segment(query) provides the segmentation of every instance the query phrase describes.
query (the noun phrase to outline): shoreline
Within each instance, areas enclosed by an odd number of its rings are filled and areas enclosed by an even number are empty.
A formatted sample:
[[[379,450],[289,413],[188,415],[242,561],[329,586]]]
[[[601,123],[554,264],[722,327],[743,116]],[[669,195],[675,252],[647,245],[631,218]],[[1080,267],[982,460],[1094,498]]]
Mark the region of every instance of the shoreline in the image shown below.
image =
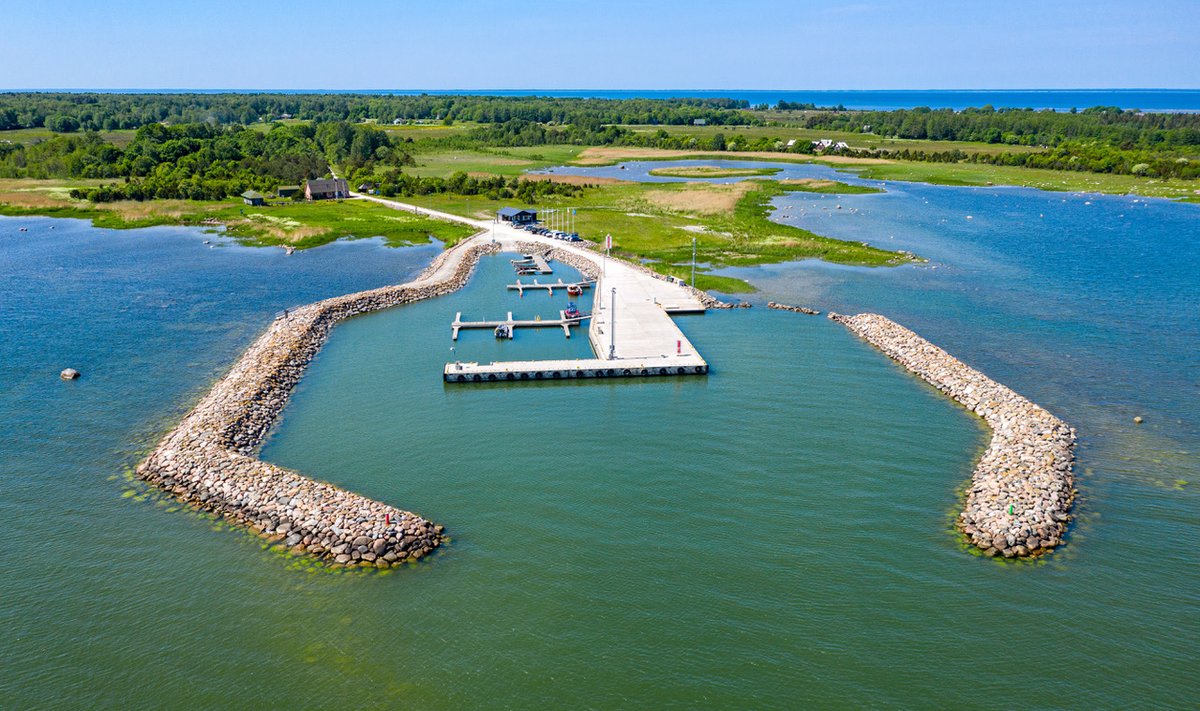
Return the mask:
[[[637,148],[609,152],[593,151],[591,155],[584,155],[589,149],[606,147],[588,147],[568,166],[585,168],[608,167],[627,162],[665,162],[691,160],[824,165],[837,171],[867,180],[890,181],[952,187],[1007,187],[1031,189],[1054,193],[1075,193],[1161,199],[1171,202],[1200,203],[1200,182],[1100,173],[966,163],[940,163],[889,158],[856,158],[831,155],[810,156],[803,154],[743,151],[714,152],[710,150]]]
[[[986,556],[1011,558],[1041,555],[1062,545],[1074,496],[1073,477],[1075,430],[1068,424],[1016,392],[968,366],[910,330],[878,314],[867,313],[850,316],[831,313],[827,317],[838,322],[883,353],[984,420],[992,431],[991,441],[975,466],[963,510],[956,519],[956,527]]]
[[[136,475],[186,503],[239,524],[251,532],[332,565],[384,568],[422,559],[445,541],[444,527],[409,512],[260,460],[254,455],[336,323],[350,317],[450,293],[465,285],[482,255],[497,251],[497,246],[477,236],[441,253],[414,281],[327,299],[295,309],[275,320],[136,468]]]
[[[284,544],[293,551],[339,565],[384,568],[425,557],[442,543],[444,528],[416,515],[256,459],[253,454],[286,405],[291,392],[338,320],[453,292],[465,284],[481,256],[501,249],[482,232],[438,254],[421,275],[408,283],[335,297],[301,307],[271,324],[203,398],[137,467],[137,475],[185,502],[241,524],[258,535]],[[875,314],[846,315],[828,315],[985,420],[994,433],[990,444],[976,466],[965,508],[956,525],[986,556],[1021,557],[1044,553],[1062,544],[1074,495],[1071,474],[1075,433],[1066,423],[1004,386],[965,365],[903,326]],[[538,242],[519,242],[519,250],[539,249],[593,277],[596,259]],[[682,285],[708,308],[733,308],[707,293]],[[628,266],[661,280],[669,279],[639,264],[621,260]],[[771,302],[768,308],[807,313],[820,312]],[[445,215],[455,221],[471,223],[462,217]],[[428,216],[444,216],[426,209]]]

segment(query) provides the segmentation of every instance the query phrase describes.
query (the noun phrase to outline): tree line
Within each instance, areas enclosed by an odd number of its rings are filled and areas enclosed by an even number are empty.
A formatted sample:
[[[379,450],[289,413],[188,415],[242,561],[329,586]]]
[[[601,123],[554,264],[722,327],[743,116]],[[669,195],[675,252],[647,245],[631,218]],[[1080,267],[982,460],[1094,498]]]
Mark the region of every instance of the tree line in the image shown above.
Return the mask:
[[[156,94],[57,93],[0,93],[0,130],[43,127],[60,132],[134,129],[157,122],[188,123],[249,124],[286,117],[316,122],[359,122],[370,119],[383,123],[405,120],[473,121],[483,123],[501,123],[516,119],[555,124],[584,122],[681,125],[701,119],[713,125],[739,125],[760,123],[743,100],[713,98],[693,99],[605,99],[447,95],[288,94]]]
[[[50,139],[25,145],[0,140],[0,177],[112,179],[126,183],[96,196],[163,197],[224,197],[250,188],[263,190],[325,174],[334,162],[349,174],[370,176],[413,164],[411,139],[394,139],[362,120],[467,120],[481,124],[463,133],[421,141],[420,148],[434,150],[563,144],[629,146],[708,151],[777,151],[814,153],[810,141],[716,131],[697,133],[671,132],[671,127],[691,124],[701,118],[715,127],[764,123],[744,102],[728,99],[597,99],[432,95],[388,96],[353,94],[139,94],[0,93],[0,129],[43,127],[59,132]],[[1069,112],[984,107],[958,111],[923,108],[889,111],[803,110],[779,124],[781,136],[791,127],[909,138],[1043,147],[1043,151],[1001,151],[985,155],[955,150],[857,150],[846,154],[922,161],[965,162],[1189,179],[1200,178],[1200,114],[1145,113],[1104,106]],[[135,139],[124,148],[103,141],[94,130],[136,127]],[[419,183],[392,181],[398,191],[436,189]],[[632,130],[628,124],[659,124],[658,131]],[[282,116],[309,120],[303,123],[269,123]],[[777,108],[792,110],[796,105],[781,102]]]
[[[26,146],[18,144],[0,144],[0,177],[29,178],[115,179],[121,181],[103,188],[83,190],[79,196],[98,201],[167,198],[190,199],[219,199],[249,190],[272,191],[280,184],[294,183],[328,174],[330,162],[356,169],[411,164],[413,159],[381,131],[372,127],[341,122],[315,125],[276,125],[264,132],[237,126],[221,126],[208,123],[169,125],[155,123],[140,127],[129,145],[122,148],[105,141],[96,132],[58,136]]]
[[[471,176],[463,172],[456,172],[448,178],[409,175],[398,170],[389,170],[381,175],[367,176],[360,174],[354,177],[354,183],[377,181],[376,188],[380,194],[386,197],[424,195],[446,193],[469,196],[480,195],[492,200],[513,200],[530,206],[546,196],[576,196],[593,186],[564,183],[531,177]]]
[[[1071,112],[1025,109],[996,109],[986,106],[961,110],[918,108],[909,110],[840,112],[836,111],[809,112],[787,123],[802,128],[863,133],[902,138],[1053,147],[1069,142],[1096,141],[1121,150],[1194,148],[1200,145],[1200,113],[1146,113],[1111,107],[1097,107]]]

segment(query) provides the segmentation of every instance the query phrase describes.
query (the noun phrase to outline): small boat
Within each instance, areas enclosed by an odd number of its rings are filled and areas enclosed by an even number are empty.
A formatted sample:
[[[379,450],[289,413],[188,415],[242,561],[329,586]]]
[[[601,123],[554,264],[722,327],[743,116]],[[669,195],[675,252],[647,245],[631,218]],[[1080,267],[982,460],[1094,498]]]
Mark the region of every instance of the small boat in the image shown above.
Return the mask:
[[[583,316],[574,302],[568,302],[563,312],[566,319],[571,319],[580,318]]]
[[[513,335],[513,331],[511,326],[507,324],[501,324],[495,328],[494,334],[497,339],[512,339]]]
[[[578,296],[582,295],[583,291],[582,287],[577,284],[572,284],[567,286],[567,294],[570,296]]]

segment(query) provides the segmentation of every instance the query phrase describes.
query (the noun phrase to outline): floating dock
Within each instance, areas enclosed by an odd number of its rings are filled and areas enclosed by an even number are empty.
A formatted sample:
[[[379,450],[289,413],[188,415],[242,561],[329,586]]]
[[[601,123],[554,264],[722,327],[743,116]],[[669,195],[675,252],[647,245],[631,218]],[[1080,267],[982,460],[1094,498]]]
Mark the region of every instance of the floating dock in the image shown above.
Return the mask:
[[[510,339],[517,328],[562,328],[566,337],[570,338],[570,327],[579,325],[583,320],[591,318],[591,314],[584,314],[568,317],[564,311],[559,310],[560,319],[515,320],[512,312],[508,312],[506,320],[462,321],[461,312],[457,312],[455,319],[451,324],[452,332],[452,340],[457,341],[460,329],[495,329],[502,326],[508,326]]]
[[[554,259],[573,266],[585,259],[601,277],[593,283],[593,307],[587,334],[595,356],[576,360],[477,362],[453,362],[445,364],[443,378],[446,383],[474,383],[593,378],[704,375],[710,368],[670,316],[675,314],[704,313],[705,307],[691,291],[617,259],[602,260],[601,256],[581,247],[557,244],[546,246]],[[505,324],[521,327],[562,327],[567,334],[576,321],[564,325],[557,321],[515,321],[509,313],[509,321],[474,322],[476,328],[493,328]],[[513,260],[513,264],[532,261],[533,250],[525,246],[526,259]],[[538,239],[519,235],[518,248]],[[452,326],[466,327],[459,314]],[[506,241],[509,248],[515,243]]]
[[[518,275],[525,274],[550,274],[554,271],[549,265],[546,259],[540,255],[533,254],[525,258],[511,261]]]
[[[697,291],[665,279],[643,267],[615,258],[607,258],[586,246],[564,242],[517,229],[512,226],[423,209],[365,195],[366,199],[402,209],[410,209],[439,218],[464,223],[490,234],[493,243],[524,256],[512,261],[514,267],[527,273],[550,273],[549,257],[600,278],[596,284],[588,335],[594,352],[599,356],[591,359],[552,361],[515,361],[484,364],[459,362],[445,364],[443,380],[455,383],[532,380],[702,374],[710,372],[708,366],[670,316],[674,314],[703,313],[707,310]],[[492,329],[501,324],[491,321]]]
[[[510,361],[482,364],[474,362],[459,362],[447,363],[444,370],[444,383],[468,383],[564,380],[590,378],[648,377],[692,375],[702,375],[708,372],[708,364],[699,355],[686,358],[638,358],[611,360],[593,359],[563,360]]]
[[[506,285],[508,290],[516,290],[523,296],[523,290],[537,290],[546,289],[552,296],[555,289],[559,289],[566,290],[572,287],[577,287],[580,289],[588,289],[594,286],[596,282],[594,280],[566,283],[560,278],[557,283],[539,283],[536,279],[531,283],[524,283],[519,281],[515,284]]]

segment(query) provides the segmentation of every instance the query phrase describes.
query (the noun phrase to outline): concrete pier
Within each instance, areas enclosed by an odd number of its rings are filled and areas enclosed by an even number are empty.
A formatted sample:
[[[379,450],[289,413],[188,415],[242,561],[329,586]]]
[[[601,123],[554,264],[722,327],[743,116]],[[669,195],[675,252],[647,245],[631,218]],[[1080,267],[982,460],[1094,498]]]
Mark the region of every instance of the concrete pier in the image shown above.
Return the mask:
[[[576,268],[589,280],[596,280],[592,314],[588,333],[596,358],[573,361],[578,367],[542,367],[539,361],[483,364],[447,364],[443,376],[447,382],[485,382],[490,374],[507,378],[508,373],[530,373],[579,372],[592,373],[591,377],[607,377],[607,371],[656,374],[703,374],[709,371],[708,365],[673,320],[672,314],[704,313],[709,306],[725,306],[707,295],[688,286],[670,281],[642,266],[604,256],[582,243],[569,243],[517,229],[507,224],[470,219],[369,196],[359,196],[374,202],[468,224],[486,231],[500,248],[528,255],[539,266],[552,259]]]
[[[701,358],[696,356],[691,358],[674,358],[668,363],[666,359],[642,358],[629,358],[617,360],[591,359],[516,361],[495,362],[486,364],[471,362],[459,362],[449,363],[444,367],[443,380],[448,383],[471,383],[594,378],[649,377],[692,375],[702,375],[708,373],[708,364]]]
[[[703,375],[709,373],[709,366],[671,318],[671,314],[704,313],[706,306],[684,287],[661,279],[620,260],[608,259],[589,250],[521,233],[519,241],[498,240],[502,248],[527,253],[539,252],[576,268],[596,284],[588,336],[596,357],[591,359],[539,361],[505,361],[489,363],[457,362],[445,364],[443,382],[456,384],[589,378]],[[508,322],[480,322],[482,327],[494,327]]]

